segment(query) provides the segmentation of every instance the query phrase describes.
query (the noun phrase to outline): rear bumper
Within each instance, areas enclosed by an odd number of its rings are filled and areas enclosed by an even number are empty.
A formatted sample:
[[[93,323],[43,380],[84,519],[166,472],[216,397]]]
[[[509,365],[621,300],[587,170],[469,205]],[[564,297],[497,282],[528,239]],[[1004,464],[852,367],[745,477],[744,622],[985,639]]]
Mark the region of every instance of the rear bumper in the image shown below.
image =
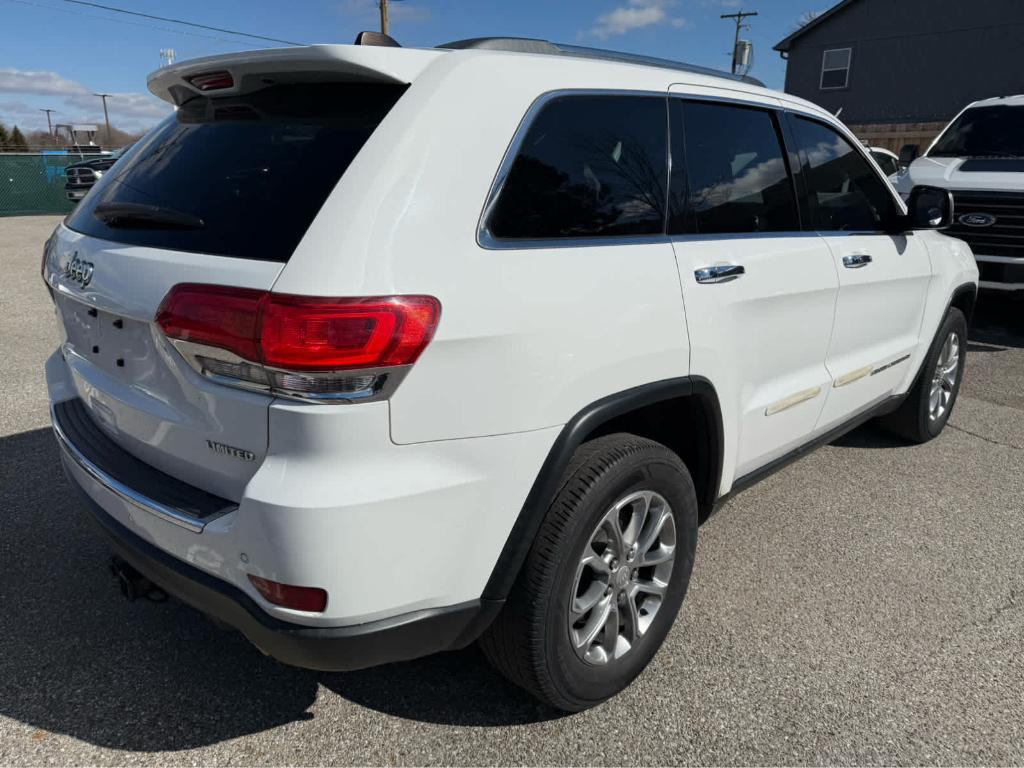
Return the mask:
[[[263,652],[287,664],[324,671],[348,671],[464,647],[473,641],[494,618],[501,606],[501,601],[476,600],[443,608],[421,610],[388,619],[342,627],[311,627],[283,621],[268,615],[248,596],[233,586],[169,555],[136,535],[111,517],[86,495],[88,507],[116,554],[161,588],[197,609],[239,630]],[[65,453],[65,461],[73,460]]]
[[[400,446],[390,441],[387,402],[348,406],[314,406],[285,402],[267,407],[273,446],[240,493],[211,498],[214,487],[191,481],[188,473],[154,474],[155,470],[171,471],[126,446],[118,458],[117,422],[112,430],[88,407],[84,427],[72,431],[71,443],[96,466],[83,465],[67,447],[65,466],[77,486],[114,522],[173,559],[225,585],[270,620],[289,625],[328,630],[397,621],[465,605],[480,599],[522,504],[558,428],[516,434]],[[250,582],[250,574],[283,583],[323,588],[330,595],[325,610],[314,614],[269,603]],[[50,398],[55,414],[68,401],[95,396],[89,368],[74,374],[58,351],[45,365]],[[161,428],[142,435],[147,447],[160,447]],[[419,656],[448,643],[447,637],[414,651]],[[133,411],[114,407],[130,426]],[[192,451],[207,451],[199,432]],[[95,388],[100,391],[106,382],[97,374]],[[93,442],[115,443],[97,449]]]
[[[236,510],[232,504],[166,476],[120,449],[93,425],[79,399],[72,399],[51,406],[53,425],[66,473],[82,494],[115,553],[155,584],[197,609],[239,630],[265,653],[291,665],[327,671],[352,670],[464,647],[479,635],[500,609],[501,602],[477,599],[451,606],[413,611],[385,619],[339,627],[299,625],[270,615],[238,587],[175,557],[141,538],[113,517],[91,497],[80,478],[86,478],[134,509],[199,534],[208,522]]]

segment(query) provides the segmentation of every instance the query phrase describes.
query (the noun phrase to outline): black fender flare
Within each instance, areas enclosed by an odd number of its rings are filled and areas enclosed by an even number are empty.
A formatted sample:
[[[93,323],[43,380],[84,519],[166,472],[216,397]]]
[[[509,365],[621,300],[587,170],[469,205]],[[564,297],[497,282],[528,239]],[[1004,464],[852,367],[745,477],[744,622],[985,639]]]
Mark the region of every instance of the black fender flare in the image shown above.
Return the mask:
[[[531,547],[552,499],[556,496],[561,480],[574,452],[585,440],[605,423],[636,410],[663,401],[685,397],[696,397],[701,400],[706,422],[707,437],[712,447],[705,498],[698,499],[702,509],[711,510],[718,495],[722,473],[724,437],[719,399],[711,382],[701,376],[686,376],[649,383],[604,397],[583,408],[565,424],[551,447],[531,488],[494,567],[482,595],[483,600],[503,600],[508,596]]]

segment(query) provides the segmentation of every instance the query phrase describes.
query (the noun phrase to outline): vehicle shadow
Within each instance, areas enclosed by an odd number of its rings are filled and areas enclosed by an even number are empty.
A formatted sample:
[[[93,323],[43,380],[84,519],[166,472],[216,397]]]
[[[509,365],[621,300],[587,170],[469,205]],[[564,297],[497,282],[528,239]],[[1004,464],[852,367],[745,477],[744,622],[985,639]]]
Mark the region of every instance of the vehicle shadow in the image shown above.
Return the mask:
[[[838,447],[873,449],[888,449],[906,447],[912,443],[885,430],[876,424],[869,422],[843,435],[829,444]]]
[[[1008,348],[1024,348],[1024,301],[992,291],[983,291],[979,296],[969,332],[968,352],[983,351],[1004,351],[995,347]],[[987,347],[980,345],[992,345]]]
[[[546,706],[506,680],[493,670],[476,647],[472,646],[460,651],[440,654],[423,659],[354,672],[319,675],[319,682],[342,697],[365,707],[388,714],[414,720],[439,724],[482,727],[522,724],[560,718],[563,713]]]
[[[0,541],[0,607],[5,619],[0,638],[0,714],[40,730],[65,734],[95,745],[131,751],[183,750],[208,745],[314,717],[310,710],[321,684],[356,704],[401,717],[460,725],[500,725],[550,718],[551,714],[492,672],[474,650],[354,673],[326,674],[291,668],[265,657],[236,632],[220,630],[194,609],[172,600],[159,604],[123,599],[107,570],[108,550],[60,468],[57,448],[49,428],[0,438],[0,509],[5,529]]]

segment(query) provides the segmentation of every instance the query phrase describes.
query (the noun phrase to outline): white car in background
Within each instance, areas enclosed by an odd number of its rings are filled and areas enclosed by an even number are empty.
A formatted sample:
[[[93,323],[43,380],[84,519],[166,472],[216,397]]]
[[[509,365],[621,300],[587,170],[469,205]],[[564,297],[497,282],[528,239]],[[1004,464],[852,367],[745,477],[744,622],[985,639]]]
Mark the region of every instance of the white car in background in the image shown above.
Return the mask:
[[[1024,294],[1024,94],[986,99],[972,103],[953,119],[922,156],[915,159],[916,146],[905,146],[900,154],[907,167],[897,175],[896,185],[902,196],[907,196],[915,185],[928,185],[951,190],[954,201],[954,221],[948,233],[970,244],[979,265],[981,287]]]
[[[895,177],[898,173],[900,169],[899,159],[897,154],[880,147],[868,146],[867,148],[873,158],[886,176],[895,183]]]
[[[565,711],[587,709],[622,690],[648,665],[677,617],[694,563],[699,524],[725,499],[806,452],[877,416],[917,443],[943,430],[959,391],[978,274],[969,247],[936,231],[949,224],[949,194],[931,187],[913,190],[908,211],[852,134],[822,108],[750,81],[681,64],[536,41],[489,39],[453,43],[438,49],[328,45],[239,53],[173,64],[150,75],[149,89],[178,109],[133,146],[49,238],[42,268],[64,339],[45,366],[53,420],[65,467],[117,554],[115,569],[130,595],[157,585],[241,632],[265,652],[296,666],[342,671],[458,648],[477,640],[500,671],[542,700]]]

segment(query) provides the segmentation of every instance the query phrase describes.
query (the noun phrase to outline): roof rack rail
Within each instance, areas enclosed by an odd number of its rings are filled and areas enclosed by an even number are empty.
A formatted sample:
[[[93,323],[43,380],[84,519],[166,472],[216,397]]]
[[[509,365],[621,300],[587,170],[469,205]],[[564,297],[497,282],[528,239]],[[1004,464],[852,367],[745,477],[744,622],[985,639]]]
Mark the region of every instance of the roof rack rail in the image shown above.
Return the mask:
[[[558,44],[542,39],[507,37],[483,37],[447,42],[436,48],[454,50],[490,50],[565,56],[643,65],[675,70],[732,80],[764,87],[763,82],[748,75],[736,75],[709,68],[661,58],[573,45]]]

